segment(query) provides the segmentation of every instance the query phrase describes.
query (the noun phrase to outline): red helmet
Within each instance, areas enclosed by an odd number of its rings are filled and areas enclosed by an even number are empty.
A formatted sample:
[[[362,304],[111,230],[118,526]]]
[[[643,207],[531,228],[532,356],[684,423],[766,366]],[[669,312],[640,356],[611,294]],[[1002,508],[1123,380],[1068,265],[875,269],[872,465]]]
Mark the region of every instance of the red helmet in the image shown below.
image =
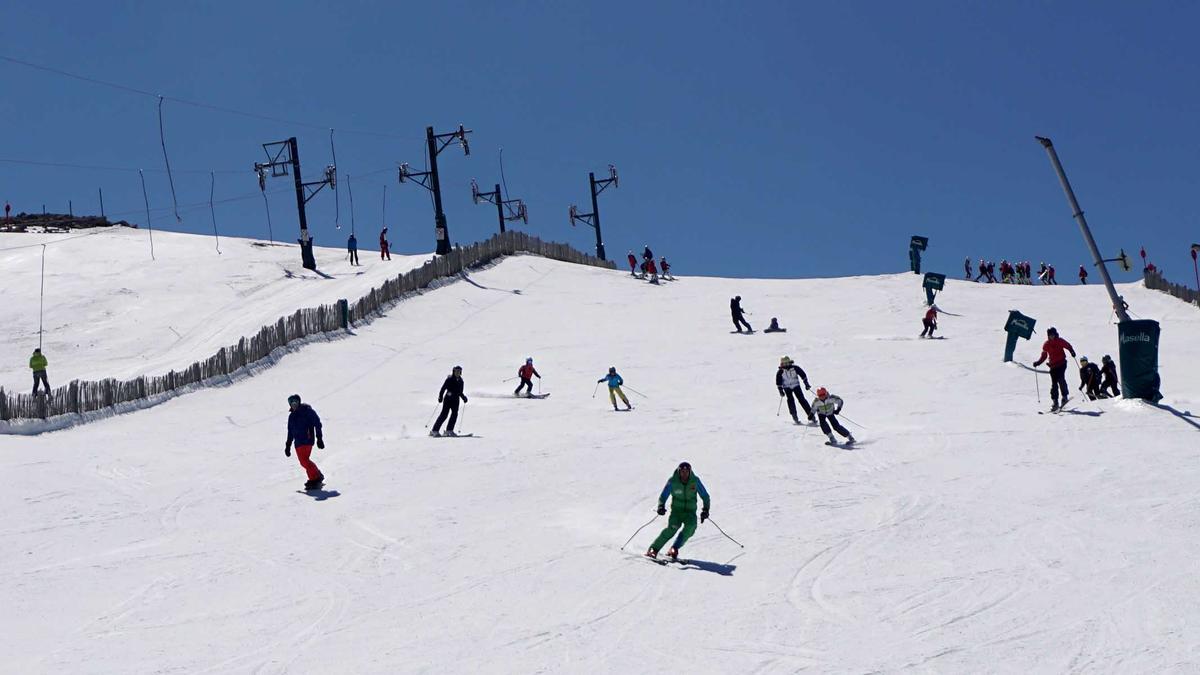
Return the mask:
[[[816,394],[819,399],[823,399],[827,398],[829,394],[826,388],[820,386],[817,390]]]

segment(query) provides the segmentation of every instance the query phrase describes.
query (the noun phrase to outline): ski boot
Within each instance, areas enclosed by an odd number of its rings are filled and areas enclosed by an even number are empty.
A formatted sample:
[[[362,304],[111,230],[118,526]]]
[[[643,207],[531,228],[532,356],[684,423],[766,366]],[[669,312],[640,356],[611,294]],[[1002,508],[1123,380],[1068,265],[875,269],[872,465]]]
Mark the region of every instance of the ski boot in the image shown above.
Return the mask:
[[[1052,404],[1050,411],[1051,413],[1055,413],[1059,411],[1060,407],[1056,399]]]
[[[1069,399],[1069,396],[1068,396],[1064,393],[1063,399],[1060,408],[1061,409],[1065,408]]]
[[[673,547],[668,550],[667,556],[673,561],[678,561],[678,548]]]
[[[432,437],[440,437],[441,433],[436,429],[430,431],[429,436]]]
[[[627,411],[631,411],[632,409],[632,405],[627,403],[625,408]]]
[[[797,425],[801,424],[800,420],[797,416],[793,415],[792,418],[795,424],[797,424]]]
[[[846,445],[852,445],[856,442],[855,439],[852,434],[847,437]]]
[[[831,433],[827,435],[827,439],[826,445],[835,446],[835,448],[838,444],[835,436]]]
[[[444,434],[445,437],[457,437],[458,435],[455,431],[451,430],[447,430]]]
[[[649,558],[653,559],[657,559],[657,550],[652,547],[647,550],[647,551],[644,555]]]
[[[619,410],[618,406],[614,404],[613,406],[614,410],[615,411],[619,411]]]

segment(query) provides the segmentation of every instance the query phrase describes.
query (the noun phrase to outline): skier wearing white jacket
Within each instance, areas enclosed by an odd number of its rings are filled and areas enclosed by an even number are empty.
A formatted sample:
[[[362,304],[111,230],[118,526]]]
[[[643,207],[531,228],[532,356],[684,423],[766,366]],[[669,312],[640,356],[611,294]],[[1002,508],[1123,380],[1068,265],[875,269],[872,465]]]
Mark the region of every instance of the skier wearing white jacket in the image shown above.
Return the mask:
[[[805,372],[788,357],[784,356],[780,359],[780,364],[775,377],[775,383],[781,397],[786,396],[790,414],[795,423],[800,423],[796,406],[797,401],[805,413],[810,423],[816,421],[801,388],[801,381],[806,389],[811,389]]]
[[[818,417],[821,429],[828,437],[830,445],[836,445],[837,441],[830,428],[847,439],[847,445],[853,444],[855,440],[852,434],[840,424],[835,416],[841,412],[844,402],[842,398],[831,394],[823,387],[818,387],[812,406],[812,410]]]

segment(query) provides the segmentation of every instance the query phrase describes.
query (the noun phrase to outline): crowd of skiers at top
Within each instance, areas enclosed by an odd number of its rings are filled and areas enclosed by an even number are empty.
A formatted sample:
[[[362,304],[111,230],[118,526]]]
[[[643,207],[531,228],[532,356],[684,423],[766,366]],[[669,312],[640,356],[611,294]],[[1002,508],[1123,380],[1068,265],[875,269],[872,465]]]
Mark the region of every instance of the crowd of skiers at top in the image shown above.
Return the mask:
[[[658,284],[660,280],[672,280],[676,279],[670,274],[670,264],[665,256],[661,257],[661,261],[656,264],[654,254],[647,244],[643,250],[640,264],[632,249],[628,250],[627,259],[631,271],[631,275],[640,279],[646,279],[651,283]]]
[[[1031,263],[1027,261],[1012,263],[1006,260],[1002,260],[999,265],[1000,277],[996,277],[996,263],[992,261],[986,261],[981,258],[973,269],[971,257],[967,256],[964,262],[965,279],[978,282],[984,280],[988,283],[1003,283],[1025,285],[1033,285],[1033,276]],[[1056,272],[1054,266],[1041,261],[1037,275],[1037,279],[1044,285],[1057,285]],[[1081,284],[1087,284],[1088,271],[1084,265],[1079,266],[1078,277]]]

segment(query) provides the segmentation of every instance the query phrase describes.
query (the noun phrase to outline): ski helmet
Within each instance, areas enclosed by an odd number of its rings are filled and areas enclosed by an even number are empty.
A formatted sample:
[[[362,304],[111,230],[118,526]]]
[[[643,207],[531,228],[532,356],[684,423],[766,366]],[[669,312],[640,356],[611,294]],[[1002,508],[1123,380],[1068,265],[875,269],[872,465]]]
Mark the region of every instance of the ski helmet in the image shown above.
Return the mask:
[[[533,362],[533,361],[532,357],[527,357],[526,362],[528,364],[532,364]]]
[[[1084,356],[1083,356],[1079,358],[1080,362],[1085,364],[1089,362],[1088,357]]]
[[[462,369],[461,365],[455,365],[451,371],[456,373],[462,371]]]
[[[792,359],[788,356],[783,356],[780,360],[780,366],[787,366],[793,363]]]
[[[681,470],[686,468],[687,470],[691,471],[692,468],[689,462],[685,461],[684,461],[679,464],[678,469]]]
[[[1058,335],[1058,331],[1055,327],[1051,327],[1047,329],[1047,335],[1052,337]]]
[[[823,400],[828,397],[829,394],[826,388],[820,386],[817,390],[816,394],[818,398]]]
[[[297,405],[301,403],[301,397],[297,394],[293,394],[288,397],[288,403],[290,407],[293,403]]]
[[[616,371],[615,367],[611,365],[608,371],[610,373],[615,373]]]
[[[1111,361],[1112,360],[1110,355],[1105,355],[1102,357],[1102,361],[1107,363]]]

